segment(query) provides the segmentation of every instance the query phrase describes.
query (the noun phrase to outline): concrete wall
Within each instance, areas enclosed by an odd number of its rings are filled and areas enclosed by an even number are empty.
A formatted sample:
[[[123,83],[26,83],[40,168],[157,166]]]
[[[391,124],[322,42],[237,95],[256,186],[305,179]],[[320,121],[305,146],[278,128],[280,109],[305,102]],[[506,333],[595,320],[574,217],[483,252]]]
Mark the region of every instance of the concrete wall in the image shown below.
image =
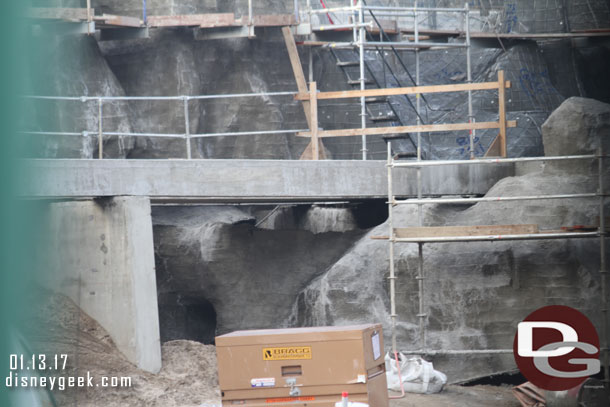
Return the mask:
[[[45,274],[48,278],[45,282],[49,287],[68,296],[80,306],[82,310],[98,321],[108,332],[121,352],[133,363],[142,369],[155,373],[161,369],[160,341],[150,200],[145,197],[120,197],[94,201],[50,203],[48,212],[49,252],[49,268]]]

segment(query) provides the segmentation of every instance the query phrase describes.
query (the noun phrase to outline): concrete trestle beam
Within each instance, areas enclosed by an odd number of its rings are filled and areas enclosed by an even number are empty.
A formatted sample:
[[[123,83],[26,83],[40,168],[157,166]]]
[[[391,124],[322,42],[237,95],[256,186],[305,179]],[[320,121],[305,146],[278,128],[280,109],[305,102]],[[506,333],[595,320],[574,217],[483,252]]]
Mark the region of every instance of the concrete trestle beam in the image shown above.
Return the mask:
[[[387,198],[387,174],[385,161],[354,161],[232,160],[91,160],[69,159],[38,159],[25,161],[25,178],[20,192],[20,196],[36,198],[77,198],[115,196],[147,196],[154,202],[164,201],[173,202],[278,202],[355,200]],[[437,195],[484,195],[499,179],[514,175],[514,167],[510,164],[497,165],[449,166],[424,168],[422,172],[423,193]],[[403,197],[412,197],[416,195],[416,169],[395,170],[394,185],[394,194]]]

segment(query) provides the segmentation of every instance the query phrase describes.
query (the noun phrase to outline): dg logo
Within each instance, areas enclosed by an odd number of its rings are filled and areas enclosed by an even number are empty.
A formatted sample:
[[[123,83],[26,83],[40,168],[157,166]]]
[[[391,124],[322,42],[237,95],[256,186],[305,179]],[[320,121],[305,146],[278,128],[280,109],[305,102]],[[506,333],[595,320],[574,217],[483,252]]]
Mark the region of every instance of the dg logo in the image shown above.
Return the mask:
[[[595,328],[588,318],[580,312],[570,307],[553,305],[541,308],[528,315],[523,322],[519,323],[513,345],[514,357],[520,371],[530,382],[542,389],[553,391],[567,390],[576,387],[586,380],[589,376],[597,374],[600,370],[599,351],[600,353],[599,339]]]

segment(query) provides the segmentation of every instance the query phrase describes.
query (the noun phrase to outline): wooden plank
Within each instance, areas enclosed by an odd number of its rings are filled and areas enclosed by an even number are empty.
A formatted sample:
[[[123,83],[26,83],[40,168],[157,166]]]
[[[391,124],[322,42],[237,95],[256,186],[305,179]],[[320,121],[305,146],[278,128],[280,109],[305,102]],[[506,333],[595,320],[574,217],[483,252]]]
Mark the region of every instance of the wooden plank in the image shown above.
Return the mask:
[[[381,27],[386,34],[398,34],[399,32],[397,26],[397,20],[381,19],[377,19],[381,26]],[[368,32],[374,35],[380,35],[380,28],[378,24],[373,20],[366,20],[365,23],[372,23],[372,27],[366,29]]]
[[[493,225],[471,226],[456,226],[426,227],[394,228],[395,238],[417,238],[446,237],[471,236],[506,235],[529,234],[536,234],[540,232],[537,224],[515,224],[513,225]]]
[[[459,123],[441,124],[388,127],[346,129],[340,130],[327,130],[318,132],[318,137],[338,137],[364,135],[378,135],[423,132],[443,132],[469,130],[471,129],[478,130],[499,128],[499,122],[477,122],[475,123]],[[304,137],[312,137],[310,132],[297,133],[297,136]],[[516,127],[516,121],[507,121],[507,127]]]
[[[26,8],[26,17],[30,18],[43,19],[52,19],[75,20],[88,20],[88,14],[86,8]],[[94,9],[90,9],[91,11],[91,15],[94,15]]]
[[[257,15],[253,16],[253,25],[256,27],[267,27],[290,26],[298,24],[295,17],[293,14],[281,14],[279,15]],[[244,21],[246,21],[249,19],[245,16]]]
[[[108,25],[124,27],[138,27],[138,28],[142,26],[142,22],[139,18],[113,15],[103,14],[102,16],[98,16],[94,17],[94,21],[100,21],[104,22],[104,24]]]
[[[299,93],[307,93],[308,89],[295,41],[290,27],[283,27],[282,31],[292,68]],[[311,120],[311,108],[309,100],[303,100],[302,104],[307,123],[310,130],[312,129]],[[313,159],[313,146],[311,141],[299,159]],[[321,140],[319,140],[318,149],[318,156],[324,159],[326,158],[326,154],[324,146]]]
[[[413,94],[442,93],[449,92],[455,92],[473,90],[492,90],[500,88],[498,82],[486,82],[482,83],[462,84],[439,85],[435,85],[412,87],[390,88],[361,90],[345,91],[323,92],[318,93],[317,100],[331,99],[354,98],[364,97],[387,96]],[[299,89],[299,93],[295,97],[296,100],[305,100],[309,99],[309,93],[303,92]],[[506,82],[504,86],[508,88],[511,86],[510,82]]]
[[[311,142],[312,146],[312,160],[319,160],[320,157],[319,152],[318,127],[318,107],[316,95],[317,91],[317,85],[315,81],[310,83],[310,92],[311,96],[310,101],[310,108],[311,130],[312,138]]]
[[[505,93],[505,87],[501,85],[505,84],[504,75],[504,71],[500,70],[498,73],[498,86],[499,92],[498,91],[499,102],[499,120],[500,128],[499,126],[500,149],[500,157],[506,157],[507,152],[506,147],[506,135],[507,129],[506,116]]]
[[[501,153],[500,142],[500,138],[498,134],[494,139],[494,140],[485,154],[484,157],[500,157]]]
[[[312,143],[310,142],[305,149],[299,159],[300,160],[313,160]],[[320,160],[324,160],[328,159],[328,157],[325,149],[321,139],[319,139],[319,158]]]
[[[312,129],[310,116],[311,112],[310,107],[308,89],[303,70],[298,53],[292,32],[290,27],[283,27],[282,31],[291,64],[299,93],[303,93],[307,94],[307,98],[303,99],[303,103],[302,103],[309,129]]]
[[[190,26],[198,26],[202,28],[227,27],[236,25],[234,13],[214,13],[212,14],[200,14],[186,15],[164,16],[151,16],[147,17],[147,23],[149,27],[167,27]]]

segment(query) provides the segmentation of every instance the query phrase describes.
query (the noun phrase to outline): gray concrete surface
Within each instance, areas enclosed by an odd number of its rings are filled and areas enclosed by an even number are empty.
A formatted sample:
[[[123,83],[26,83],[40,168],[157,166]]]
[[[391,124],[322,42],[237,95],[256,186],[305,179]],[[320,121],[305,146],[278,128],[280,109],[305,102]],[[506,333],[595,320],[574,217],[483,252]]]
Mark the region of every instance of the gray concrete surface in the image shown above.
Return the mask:
[[[25,162],[25,178],[21,185],[20,196],[43,198],[68,198],[114,196],[148,196],[154,201],[182,202],[192,200],[201,202],[262,201],[278,202],[283,201],[356,200],[387,197],[387,172],[385,161],[318,161],[261,160],[29,160]],[[428,167],[423,169],[423,194],[447,195],[485,194],[497,181],[514,173],[513,165],[463,165],[459,166]],[[416,169],[396,169],[394,183],[395,194],[405,196],[416,196]]]
[[[45,285],[54,290],[69,296],[81,309],[100,323],[108,332],[118,348],[130,362],[147,371],[155,373],[161,369],[161,361],[154,251],[150,203],[146,197],[120,197],[101,201],[63,202],[48,205],[47,228],[48,261]]]

